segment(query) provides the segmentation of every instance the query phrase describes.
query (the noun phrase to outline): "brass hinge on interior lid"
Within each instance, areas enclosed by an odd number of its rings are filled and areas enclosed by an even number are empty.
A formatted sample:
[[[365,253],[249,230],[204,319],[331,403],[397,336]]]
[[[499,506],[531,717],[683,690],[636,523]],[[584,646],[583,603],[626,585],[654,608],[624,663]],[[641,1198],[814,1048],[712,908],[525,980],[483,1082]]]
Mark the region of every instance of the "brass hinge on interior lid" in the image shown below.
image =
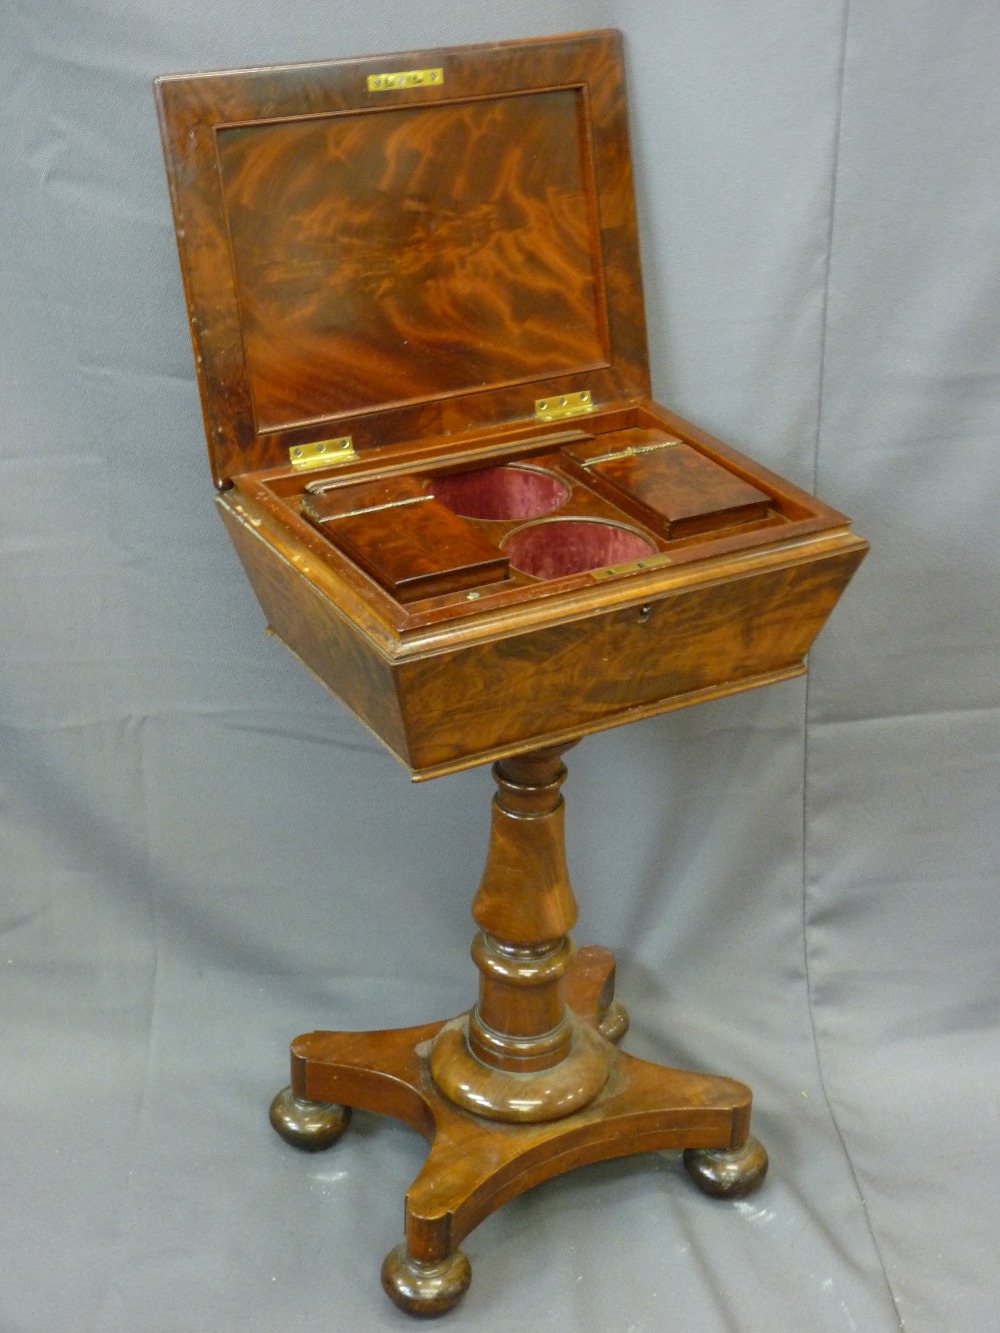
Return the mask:
[[[578,392],[554,395],[535,401],[535,416],[544,421],[555,421],[587,413],[593,411],[595,407],[590,390],[583,390]]]
[[[289,449],[289,457],[292,467],[298,470],[308,470],[324,466],[335,465],[356,459],[357,455],[354,449],[351,436],[333,439],[294,446]]]

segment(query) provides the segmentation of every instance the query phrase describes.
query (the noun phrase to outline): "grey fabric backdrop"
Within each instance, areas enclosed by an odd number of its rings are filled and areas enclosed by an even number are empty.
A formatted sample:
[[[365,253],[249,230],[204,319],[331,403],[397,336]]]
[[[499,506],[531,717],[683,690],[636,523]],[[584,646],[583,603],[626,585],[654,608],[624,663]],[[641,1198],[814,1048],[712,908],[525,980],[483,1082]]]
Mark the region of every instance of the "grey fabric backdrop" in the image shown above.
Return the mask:
[[[419,787],[271,639],[215,516],[149,80],[156,73],[618,26],[626,37],[653,376],[657,397],[848,511],[875,547],[813,653],[810,678],[591,739],[571,756],[570,855],[583,911],[576,938],[615,947],[637,1055],[726,1072],[750,1081],[773,1171],[759,1196],[720,1206],[691,1190],[671,1155],[587,1168],[512,1203],[468,1239],[475,1279],[454,1328],[944,1331],[1000,1329],[997,866],[1000,861],[997,457],[999,8],[995,0],[756,0],[344,3],[340,0],[0,0],[0,504],[2,508],[0,1330],[104,1333],[407,1327],[378,1289],[378,1263],[400,1234],[401,1194],[422,1160],[422,1141],[391,1122],[364,1116],[330,1155],[296,1155],[267,1128],[266,1103],[284,1078],[288,1037],[314,1027],[369,1027],[441,1018],[472,998],[469,904],[485,846],[489,777],[483,770]]]

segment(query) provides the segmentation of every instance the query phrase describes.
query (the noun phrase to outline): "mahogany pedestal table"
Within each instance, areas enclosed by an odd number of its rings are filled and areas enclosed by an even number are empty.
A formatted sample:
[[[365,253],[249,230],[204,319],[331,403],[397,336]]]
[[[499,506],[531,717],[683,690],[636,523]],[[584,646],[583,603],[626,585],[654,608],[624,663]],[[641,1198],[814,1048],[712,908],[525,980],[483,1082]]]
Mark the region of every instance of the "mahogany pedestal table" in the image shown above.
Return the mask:
[[[465,1016],[420,1027],[362,1033],[312,1032],[291,1043],[292,1082],[272,1102],[271,1122],[285,1141],[308,1150],[325,1149],[340,1139],[354,1107],[391,1115],[421,1132],[430,1144],[428,1159],[406,1196],[405,1241],[388,1254],[382,1268],[382,1285],[398,1307],[417,1315],[438,1315],[452,1308],[470,1285],[470,1264],[458,1245],[483,1218],[528,1188],[579,1165],[641,1152],[683,1148],[686,1169],[704,1193],[725,1198],[742,1197],[762,1182],[768,1155],[749,1133],[751,1092],[733,1080],[661,1067],[627,1055],[614,1045],[629,1027],[626,1011],[614,997],[614,959],[600,946],[575,951],[569,936],[578,912],[565,862],[562,746],[506,758],[493,765],[497,787],[486,867],[472,910],[479,928],[471,950],[480,975],[478,1004]]]

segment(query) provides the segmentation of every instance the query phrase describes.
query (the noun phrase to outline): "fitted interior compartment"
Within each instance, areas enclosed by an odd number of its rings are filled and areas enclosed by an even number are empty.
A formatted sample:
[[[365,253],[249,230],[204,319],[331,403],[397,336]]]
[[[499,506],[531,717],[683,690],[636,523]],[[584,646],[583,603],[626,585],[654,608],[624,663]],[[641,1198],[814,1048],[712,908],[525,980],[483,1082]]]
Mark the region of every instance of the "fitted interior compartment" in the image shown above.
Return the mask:
[[[387,456],[390,466],[382,475],[356,461],[357,480],[339,468],[306,481],[288,471],[266,482],[278,502],[296,511],[329,540],[330,548],[362,569],[398,603],[420,615],[436,616],[443,597],[454,608],[456,595],[479,593],[512,605],[541,593],[540,585],[590,575],[603,578],[645,568],[649,556],[687,563],[722,540],[742,546],[764,539],[764,530],[796,525],[811,514],[799,502],[754,473],[711,452],[647,411],[609,412],[607,429],[588,419],[588,430],[508,440],[509,453],[495,448],[491,459],[466,457],[450,438],[433,460],[411,446]]]
[[[428,488],[434,497],[459,516],[479,520],[525,520],[549,514],[562,507],[570,497],[571,487],[550,472],[539,468],[520,464],[509,464],[502,466],[437,476],[430,479]]]
[[[518,528],[505,539],[503,548],[512,568],[539,579],[553,579],[641,559],[658,549],[653,541],[634,529],[614,522],[589,518],[554,518]]]
[[[512,611],[591,583],[646,576],[654,561],[680,568],[723,552],[735,554],[812,534],[831,524],[833,511],[665,412],[643,404],[602,408],[583,419],[586,427],[561,430],[522,422],[364,451],[354,460],[305,470],[288,466],[239,476],[235,483],[250,512],[307,541],[311,556],[339,576],[351,567],[368,575],[367,587],[351,576],[351,586],[396,628],[434,626],[499,609]],[[712,484],[709,495],[692,494],[689,468],[687,494],[677,487],[663,495],[651,495],[644,483],[664,479],[647,465],[659,455],[683,458],[686,452]],[[476,499],[479,514],[498,514],[500,500],[516,514],[532,503],[551,502],[568,497],[550,513],[512,518],[465,518],[450,508]],[[443,541],[454,530],[456,544],[446,553]],[[615,475],[624,463],[632,466],[631,476]],[[666,513],[653,509],[647,498],[663,505]]]
[[[771,512],[772,497],[675,436],[656,429],[634,428],[613,432],[591,441],[565,446],[562,452],[568,463],[599,494],[668,539],[679,539],[767,519]]]
[[[494,543],[428,493],[424,481],[413,476],[399,476],[304,496],[299,503],[302,515],[401,603],[409,602],[503,581],[508,575],[508,559]]]

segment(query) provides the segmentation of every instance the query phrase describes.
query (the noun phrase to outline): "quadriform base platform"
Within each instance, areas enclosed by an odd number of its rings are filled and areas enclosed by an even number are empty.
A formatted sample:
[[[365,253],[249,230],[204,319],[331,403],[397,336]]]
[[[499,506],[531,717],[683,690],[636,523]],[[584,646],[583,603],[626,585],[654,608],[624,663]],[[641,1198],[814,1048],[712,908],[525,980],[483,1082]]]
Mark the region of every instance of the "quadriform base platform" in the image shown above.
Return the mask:
[[[680,1149],[698,1187],[723,1198],[745,1194],[764,1178],[768,1159],[749,1132],[751,1093],[741,1083],[649,1065],[617,1050],[628,1017],[613,996],[614,960],[605,949],[574,950],[568,935],[577,917],[563,846],[562,752],[589,733],[802,674],[807,651],[867,549],[843,515],[651,400],[620,35],[600,32],[503,44],[159,79],[156,94],[218,509],[272,631],[421,781],[492,761],[497,787],[486,867],[473,907],[479,999],[469,1013],[426,1027],[371,1033],[312,1032],[292,1043],[292,1083],[272,1104],[274,1128],[301,1149],[330,1147],[356,1106],[398,1117],[430,1140],[429,1159],[407,1195],[405,1241],[385,1259],[382,1282],[397,1305],[416,1314],[438,1314],[458,1302],[471,1276],[459,1244],[480,1219],[534,1184],[586,1162],[656,1149]]]
[[[382,1112],[405,1122],[429,1139],[430,1155],[406,1197],[405,1242],[389,1252],[382,1269],[383,1287],[400,1308],[419,1315],[440,1314],[454,1306],[470,1283],[470,1266],[458,1244],[484,1217],[533,1185],[585,1163],[659,1149],[685,1149],[684,1161],[695,1183],[709,1195],[738,1198],[759,1185],[767,1169],[767,1153],[749,1133],[751,1090],[732,1080],[661,1067],[627,1056],[614,1045],[627,1032],[627,1012],[614,998],[614,959],[608,950],[594,946],[576,952],[567,934],[578,916],[564,856],[562,782],[566,774],[557,750],[535,752],[497,763],[493,827],[485,873],[472,911],[480,930],[472,949],[480,974],[480,1000],[470,1014],[418,1028],[362,1033],[313,1032],[292,1042],[292,1083],[272,1102],[271,1121],[282,1138],[302,1149],[327,1148],[346,1130],[351,1106]]]

